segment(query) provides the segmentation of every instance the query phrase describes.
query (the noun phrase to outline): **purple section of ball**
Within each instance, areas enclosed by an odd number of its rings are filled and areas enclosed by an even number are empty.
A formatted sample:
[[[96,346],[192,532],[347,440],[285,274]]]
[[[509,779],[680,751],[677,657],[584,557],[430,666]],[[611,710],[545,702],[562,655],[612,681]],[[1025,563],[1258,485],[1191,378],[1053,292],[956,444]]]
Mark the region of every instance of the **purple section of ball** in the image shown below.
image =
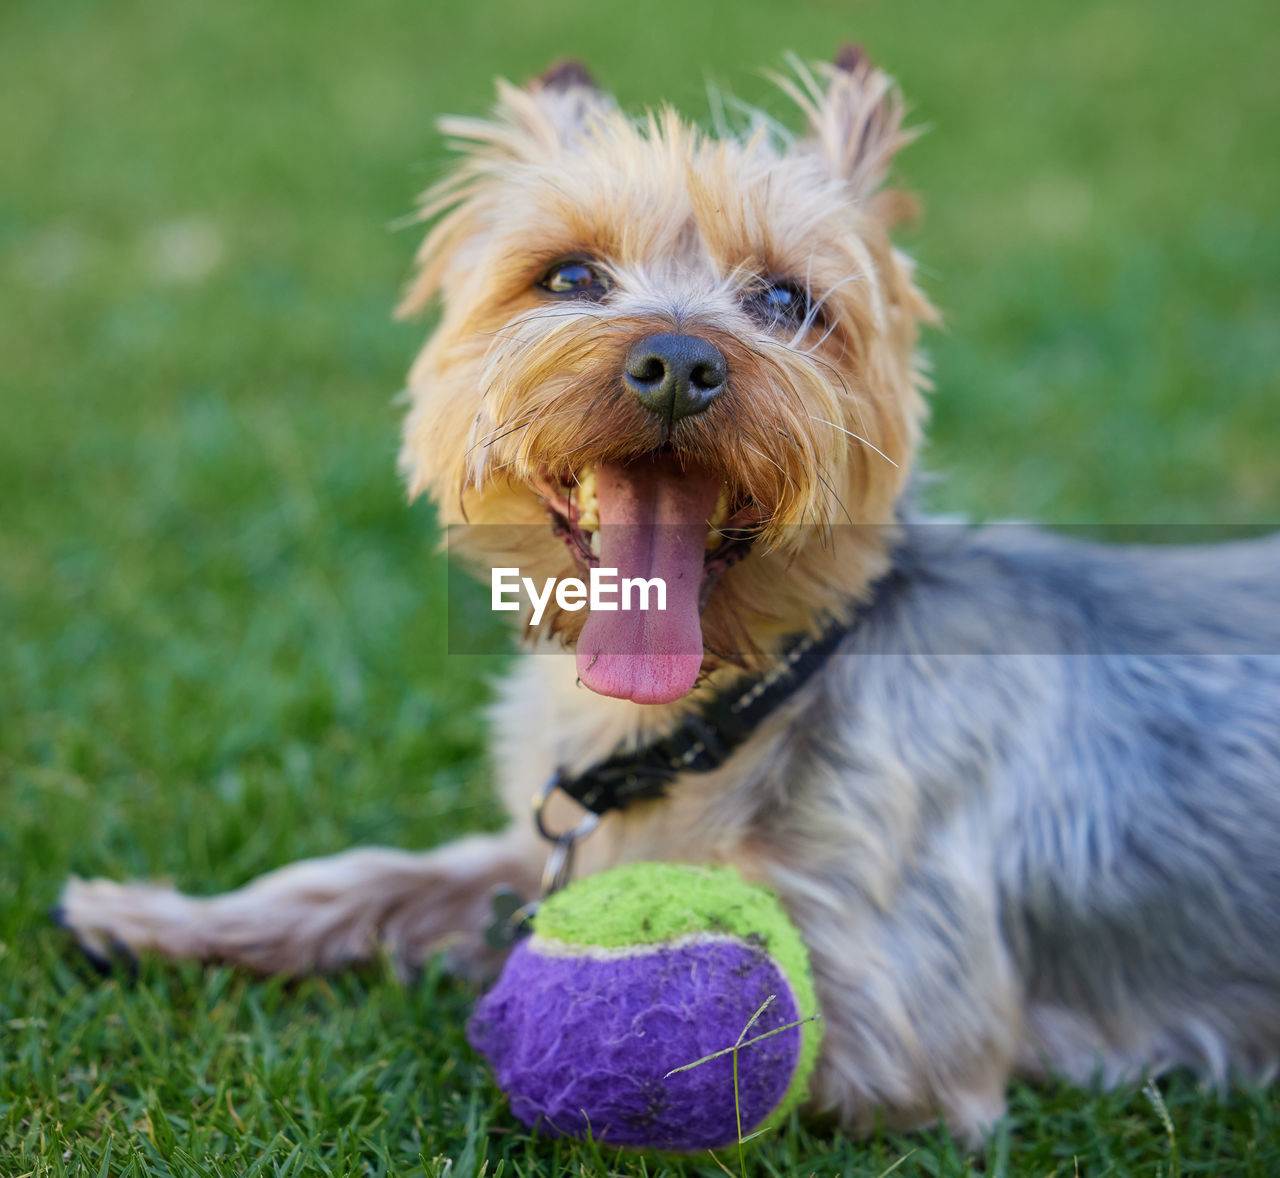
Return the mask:
[[[747,1035],[748,1039],[796,1021],[800,1017],[786,976],[763,950],[744,942],[721,940],[648,950],[622,957],[542,955],[525,942],[515,948],[497,985],[479,1003],[467,1029],[473,1046],[489,1059],[516,1115],[525,1123],[549,1133],[627,1145],[681,1151],[721,1147],[737,1141],[732,1056],[726,1055],[665,1079],[667,1072],[733,1045],[759,1007],[773,994],[777,997]],[[738,1091],[744,1136],[765,1119],[786,1094],[800,1053],[800,1028],[793,1027],[739,1051]]]

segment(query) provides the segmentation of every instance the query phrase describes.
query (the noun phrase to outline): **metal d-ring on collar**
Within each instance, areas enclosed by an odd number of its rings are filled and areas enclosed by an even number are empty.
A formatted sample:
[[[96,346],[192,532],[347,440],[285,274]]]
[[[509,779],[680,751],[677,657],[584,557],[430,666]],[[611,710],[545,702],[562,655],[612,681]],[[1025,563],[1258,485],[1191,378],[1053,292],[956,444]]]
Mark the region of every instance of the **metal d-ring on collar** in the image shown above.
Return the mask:
[[[544,897],[562,889],[569,881],[572,875],[576,846],[579,841],[593,832],[599,823],[600,815],[588,810],[576,826],[558,833],[548,829],[545,820],[545,808],[547,800],[555,790],[561,787],[563,777],[557,771],[533,798],[533,814],[536,828],[540,836],[552,844],[542,876],[541,890]]]

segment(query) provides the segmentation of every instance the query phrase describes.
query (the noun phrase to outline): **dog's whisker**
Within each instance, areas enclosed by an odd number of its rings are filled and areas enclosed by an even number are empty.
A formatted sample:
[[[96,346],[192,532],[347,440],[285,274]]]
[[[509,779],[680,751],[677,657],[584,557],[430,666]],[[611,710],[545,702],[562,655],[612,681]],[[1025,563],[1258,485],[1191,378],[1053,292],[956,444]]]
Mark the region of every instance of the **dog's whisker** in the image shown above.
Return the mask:
[[[536,425],[545,425],[565,417],[573,417],[577,415],[568,409],[555,409],[548,412],[540,413],[514,426],[485,443],[485,449],[489,449],[495,444],[520,431],[527,431]],[[493,466],[491,470],[495,473],[520,463],[521,459],[518,455],[507,461]]]
[[[799,489],[790,472],[785,469],[782,465],[753,445],[744,441],[742,444],[744,448],[754,453],[772,465],[781,472],[787,481],[788,485],[799,495]]]
[[[564,319],[593,319],[600,321],[610,318],[609,313],[600,308],[584,304],[576,304],[571,307],[551,307],[526,313],[502,327],[486,332],[478,332],[477,335],[488,338],[509,338],[507,333],[518,332],[521,328],[549,320]]]
[[[864,444],[892,466],[898,469],[898,464],[872,443],[865,438],[844,427],[823,418],[810,414],[810,419],[835,429]]]
[[[809,347],[801,350],[802,354],[811,356],[822,348],[830,337],[835,333],[837,324],[832,321],[826,328],[820,338]]]
[[[494,359],[495,364],[499,359],[507,367],[517,367],[529,352],[540,347],[549,347],[552,341],[548,337],[535,335],[525,340],[521,340],[518,347],[508,355],[500,352]],[[611,336],[612,332],[599,330],[583,334],[572,341],[571,350],[580,352],[590,346],[601,344]]]
[[[838,382],[848,401],[853,407],[857,414],[859,427],[865,432],[868,428],[866,418],[863,409],[863,400],[853,389],[844,375],[837,366],[825,358],[818,355],[812,355],[810,359],[831,374],[832,378]]]
[[[800,343],[821,314],[828,300],[841,288],[851,283],[867,281],[864,274],[856,273],[843,279],[824,292],[821,298],[812,304],[807,312],[803,322],[792,339],[790,346],[807,355],[817,350],[830,337],[836,326],[835,319],[830,323],[820,339],[808,348],[800,348]]]
[[[849,524],[853,525],[854,521],[847,508],[842,497],[838,494],[830,477],[830,472],[826,465],[819,463],[819,477],[832,495]]]
[[[536,417],[509,427],[508,421],[501,423],[479,440],[468,448],[464,453],[464,457],[468,456],[475,450],[482,447],[487,449],[498,441],[516,431],[531,425]]]
[[[590,440],[580,444],[562,453],[561,457],[566,458],[582,451],[598,443],[594,440]]]
[[[527,431],[536,423],[537,419],[531,419],[517,425],[506,431],[499,436],[486,443],[485,449],[489,449],[497,443],[514,434],[523,431]]]

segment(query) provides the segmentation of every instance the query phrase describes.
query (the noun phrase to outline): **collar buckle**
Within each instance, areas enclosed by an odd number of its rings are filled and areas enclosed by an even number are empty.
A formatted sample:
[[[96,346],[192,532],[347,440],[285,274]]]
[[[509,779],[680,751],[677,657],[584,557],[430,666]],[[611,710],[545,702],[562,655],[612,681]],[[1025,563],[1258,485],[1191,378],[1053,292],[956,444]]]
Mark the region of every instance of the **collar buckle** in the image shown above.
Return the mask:
[[[589,809],[576,826],[559,832],[553,831],[547,827],[545,811],[546,802],[554,791],[563,787],[563,776],[557,771],[534,797],[532,803],[535,826],[540,836],[551,844],[541,882],[541,889],[544,897],[562,889],[571,880],[577,843],[592,833],[599,823],[599,814]]]

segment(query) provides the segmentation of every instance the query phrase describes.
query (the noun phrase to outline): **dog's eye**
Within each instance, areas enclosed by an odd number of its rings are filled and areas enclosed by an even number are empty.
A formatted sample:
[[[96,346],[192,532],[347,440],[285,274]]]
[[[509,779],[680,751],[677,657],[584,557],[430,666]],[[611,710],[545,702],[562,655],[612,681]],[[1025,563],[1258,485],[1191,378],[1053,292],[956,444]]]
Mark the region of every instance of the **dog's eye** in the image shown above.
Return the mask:
[[[608,291],[608,281],[594,265],[578,258],[556,262],[537,284],[548,292],[559,296],[598,299]]]
[[[753,292],[748,301],[748,307],[756,316],[768,325],[782,324],[796,326],[804,322],[811,315],[812,305],[809,293],[798,285],[789,282],[781,281],[768,284]]]

